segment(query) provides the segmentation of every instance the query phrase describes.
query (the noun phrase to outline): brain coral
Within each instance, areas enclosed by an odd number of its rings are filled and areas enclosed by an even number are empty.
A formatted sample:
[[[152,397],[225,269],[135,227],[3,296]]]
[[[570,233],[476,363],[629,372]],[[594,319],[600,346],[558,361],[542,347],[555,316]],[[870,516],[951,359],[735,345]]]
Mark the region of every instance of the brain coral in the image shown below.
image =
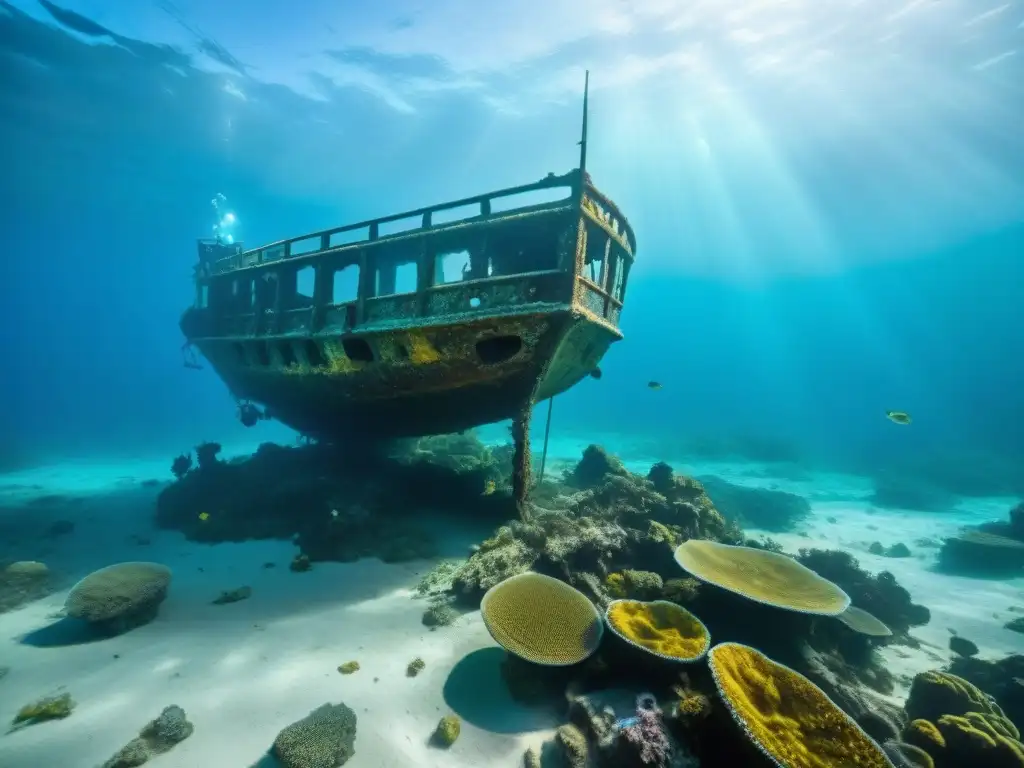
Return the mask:
[[[874,637],[888,637],[893,634],[889,627],[868,612],[851,605],[842,613],[835,617],[849,628],[863,635]]]
[[[1001,710],[986,694],[966,680],[950,673],[938,671],[926,671],[915,676],[904,708],[910,720],[923,720],[935,722],[943,715],[961,716],[971,712],[978,712],[1002,715]]]
[[[160,564],[144,562],[126,562],[106,567],[88,575],[71,589],[66,599],[65,608],[69,616],[103,626],[117,633],[145,623],[154,618],[160,604],[166,596],[171,577],[170,569]]]
[[[933,758],[936,768],[959,768],[966,765],[975,768],[1024,768],[1024,745],[1020,741],[1020,733],[995,702],[968,681],[949,673],[933,671],[918,674],[914,679],[905,709],[912,721],[904,728],[903,741],[913,744],[925,751]]]
[[[686,571],[697,578],[758,602],[793,611],[822,615],[837,615],[843,613],[850,605],[850,598],[842,589],[787,556],[749,547],[722,544],[706,540],[692,539],[677,547],[675,554],[676,562]]]
[[[708,655],[709,665],[720,695],[735,720],[759,749],[775,764],[783,768],[894,768],[880,746],[875,742],[819,688],[797,672],[773,661],[755,649],[736,643],[723,643],[714,647]]]
[[[610,602],[606,611],[606,619],[611,630],[625,641],[656,656],[676,661],[697,661],[704,657],[710,644],[710,635],[706,627],[698,618],[681,606],[667,601],[646,602],[622,599]]]
[[[285,768],[338,768],[354,755],[354,743],[357,726],[357,717],[353,710],[343,703],[335,704],[323,704],[304,718],[284,728],[275,739],[271,751]]]
[[[481,613],[486,626],[494,640],[507,651],[530,662],[554,666],[570,665],[588,658],[598,648],[604,625],[596,608],[585,595],[560,580],[533,572],[529,572],[506,579],[488,590],[481,601]]]
[[[937,721],[936,732],[940,735],[938,739],[927,739],[918,745],[933,758],[935,768],[1024,768],[1024,745],[1019,740],[1019,733],[1010,721],[1000,715],[980,712],[968,712],[965,716],[943,715]],[[907,729],[903,739],[915,736],[910,727],[916,725],[918,733],[926,729],[921,726],[928,721],[916,720]]]

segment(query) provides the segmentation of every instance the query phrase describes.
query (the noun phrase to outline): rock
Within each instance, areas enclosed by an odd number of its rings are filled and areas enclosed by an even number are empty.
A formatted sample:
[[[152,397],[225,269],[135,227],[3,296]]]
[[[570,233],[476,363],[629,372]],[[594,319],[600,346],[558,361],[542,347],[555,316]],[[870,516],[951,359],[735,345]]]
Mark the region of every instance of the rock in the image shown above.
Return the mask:
[[[1004,626],[1008,630],[1024,634],[1024,617],[1019,617],[1006,623]]]
[[[901,542],[900,542],[891,546],[885,550],[884,555],[888,557],[901,558],[910,557],[912,553],[908,547]]]
[[[881,556],[885,555],[885,549],[881,543],[876,540],[869,545],[868,549],[869,553],[874,555]]]
[[[966,530],[953,537],[946,538],[939,553],[938,566],[944,572],[957,574],[1011,577],[1024,573],[1024,542],[985,530]]]
[[[249,598],[253,592],[250,586],[243,586],[236,589],[222,592],[220,596],[213,600],[211,604],[221,605],[241,601]]]
[[[950,650],[961,656],[970,657],[977,655],[979,651],[978,647],[971,641],[959,635],[950,636],[949,645]]]
[[[714,476],[703,476],[698,478],[715,505],[726,519],[742,525],[775,532],[788,531],[810,514],[811,508],[809,502],[801,496],[782,491],[740,486]]]
[[[343,703],[335,704],[326,703],[313,711],[304,718],[284,728],[275,739],[272,748],[273,755],[287,768],[338,768],[350,759],[354,753],[357,720],[355,712]]]

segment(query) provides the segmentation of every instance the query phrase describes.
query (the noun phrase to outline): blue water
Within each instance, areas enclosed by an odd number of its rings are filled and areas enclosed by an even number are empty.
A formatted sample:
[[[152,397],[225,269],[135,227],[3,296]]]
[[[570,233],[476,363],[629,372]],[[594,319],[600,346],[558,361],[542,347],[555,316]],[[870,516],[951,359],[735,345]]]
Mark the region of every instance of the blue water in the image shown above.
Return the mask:
[[[583,382],[556,405],[558,430],[618,429],[674,439],[732,434],[789,444],[789,450],[851,466],[935,454],[945,459],[1015,463],[1024,453],[1024,368],[1018,290],[1024,271],[1024,148],[1020,34],[1013,8],[972,22],[975,11],[947,2],[888,20],[859,9],[794,19],[780,8],[778,25],[799,24],[783,40],[835,27],[815,66],[801,47],[787,74],[750,63],[773,50],[767,41],[739,43],[745,24],[711,15],[673,41],[641,13],[631,34],[594,30],[580,42],[545,33],[532,42],[495,28],[494,63],[471,33],[435,32],[443,22],[410,9],[386,13],[355,7],[342,17],[325,4],[293,18],[274,3],[212,11],[186,5],[115,11],[95,3],[59,8],[28,2],[5,6],[1,16],[3,171],[3,462],[15,464],[56,456],[154,454],[210,436],[228,443],[237,432],[231,400],[213,375],[181,367],[177,318],[190,301],[194,239],[211,233],[213,194],[227,194],[249,245],[537,178],[575,165],[582,65],[594,70],[589,170],[632,220],[640,245],[622,322],[626,339],[607,355],[604,380]],[[900,430],[882,416],[890,408],[911,412],[914,427]],[[518,64],[506,73],[497,68],[502,43]],[[940,62],[930,55],[951,40],[961,44]],[[635,50],[646,50],[652,71],[639,73]],[[644,388],[650,378],[665,384],[659,393]]]
[[[247,246],[533,181],[577,166],[584,70],[591,72],[588,172],[629,219],[639,243],[621,321],[624,337],[601,362],[601,379],[586,378],[552,404],[552,441],[573,450],[600,439],[638,471],[655,459],[802,494],[814,503],[812,522],[781,537],[788,550],[829,541],[921,590],[932,587],[934,551],[916,541],[1004,515],[1024,492],[1024,6],[949,0],[807,2],[621,3],[616,0],[518,0],[497,5],[453,1],[376,3],[163,0],[139,4],[76,0],[0,0],[0,474],[27,471],[2,487],[45,491],[49,468],[96,461],[97,487],[122,474],[144,480],[205,439],[247,449],[264,440],[291,444],[297,435],[276,422],[242,428],[233,398],[211,370],[183,366],[179,317],[194,301],[195,240],[212,234],[214,195],[224,194]],[[921,509],[888,526],[868,501],[875,479],[897,476],[956,497],[957,512],[933,530]],[[123,553],[127,531],[89,506],[88,545],[55,544],[58,564],[77,577]],[[962,621],[980,639],[996,610],[1008,611],[1020,578],[992,586],[951,576],[938,590],[974,611]],[[208,548],[195,556],[223,587],[237,587],[235,573],[292,556],[290,542],[260,543],[264,549]],[[914,559],[896,563],[868,553],[871,539],[915,545]],[[957,611],[935,602],[929,640],[942,646]],[[181,592],[205,606],[208,584],[189,567]],[[156,557],[183,557],[177,543],[148,530]],[[150,509],[154,492],[120,502],[111,515]],[[991,642],[1001,653],[1016,642],[1003,615]],[[372,575],[409,587],[413,576],[365,563]],[[308,598],[317,611],[328,604],[334,570],[316,574],[328,597]],[[256,590],[282,590],[275,571],[259,573]],[[488,441],[504,442],[506,424],[481,430]],[[801,472],[847,477],[835,487]],[[909,426],[885,418],[891,409],[911,414]],[[533,423],[537,442],[547,413],[544,403]],[[38,664],[30,649],[19,647],[18,663]],[[275,649],[293,637],[279,626]]]

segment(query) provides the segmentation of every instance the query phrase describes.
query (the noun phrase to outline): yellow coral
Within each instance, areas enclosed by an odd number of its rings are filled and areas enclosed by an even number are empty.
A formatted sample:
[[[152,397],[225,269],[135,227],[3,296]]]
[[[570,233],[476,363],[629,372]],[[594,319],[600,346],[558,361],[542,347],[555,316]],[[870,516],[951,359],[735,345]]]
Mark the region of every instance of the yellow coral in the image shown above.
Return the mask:
[[[798,612],[822,615],[837,615],[843,613],[850,605],[850,598],[841,588],[787,556],[759,549],[723,544],[706,540],[691,539],[678,547],[675,553],[676,562],[692,576],[760,603]]]
[[[481,602],[481,615],[492,638],[507,651],[532,663],[555,666],[575,664],[591,656],[599,645],[603,630],[600,614],[587,597],[566,583],[551,577],[532,572],[509,577],[487,591]]]
[[[435,744],[446,748],[451,746],[459,737],[461,730],[461,721],[456,715],[447,715],[441,718],[434,732],[432,739]]]
[[[76,704],[68,692],[57,696],[47,697],[22,707],[15,716],[13,720],[13,725],[31,724],[50,720],[67,718],[72,712]]]
[[[608,575],[605,580],[605,585],[608,592],[612,597],[619,598],[625,597],[626,593],[626,588],[624,576],[621,572],[616,572]]]
[[[677,704],[677,716],[685,718],[691,718],[704,717],[710,713],[710,703],[707,697],[702,694],[693,692],[686,692]]]
[[[908,723],[903,732],[902,737],[905,742],[920,748],[931,754],[936,748],[944,749],[946,745],[944,737],[933,723],[924,719],[915,719]]]
[[[606,614],[609,626],[616,635],[654,655],[676,661],[695,661],[703,658],[710,644],[710,635],[704,624],[694,615],[677,604],[666,601],[645,602],[633,600],[616,600],[609,604]]]
[[[722,643],[713,648],[709,654],[709,664],[719,693],[736,721],[757,747],[777,765],[786,768],[833,768],[840,766],[863,768],[893,768],[892,764],[878,745],[818,687],[797,672],[773,661],[755,649],[736,643]]]
[[[890,628],[870,613],[851,605],[842,613],[835,617],[849,628],[858,633],[873,637],[887,637],[893,634]]]
[[[983,692],[965,679],[947,672],[935,671],[926,671],[915,676],[905,706],[906,714],[912,721],[921,719],[934,722],[944,715],[962,716],[970,712],[992,713],[1003,717],[1002,710]]]
[[[988,713],[970,712],[963,716],[945,715],[938,719],[937,725],[945,740],[949,757],[954,765],[997,766],[1001,768],[1024,768],[1024,745],[1018,739],[1017,729],[1005,717]],[[949,761],[941,761],[944,766]]]

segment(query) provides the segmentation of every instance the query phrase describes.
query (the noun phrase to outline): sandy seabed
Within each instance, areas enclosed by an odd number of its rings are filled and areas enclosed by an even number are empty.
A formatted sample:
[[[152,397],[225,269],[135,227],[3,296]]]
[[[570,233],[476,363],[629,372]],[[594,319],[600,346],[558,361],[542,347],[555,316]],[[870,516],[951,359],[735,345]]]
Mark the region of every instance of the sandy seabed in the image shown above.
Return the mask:
[[[0,518],[0,559],[40,559],[55,571],[65,589],[0,617],[0,664],[11,669],[0,682],[0,721],[10,722],[22,704],[67,690],[78,704],[70,717],[0,736],[0,768],[97,768],[170,703],[181,706],[195,726],[194,734],[171,751],[150,761],[154,768],[245,768],[277,765],[266,753],[278,731],[322,704],[344,702],[358,714],[355,754],[346,768],[518,766],[524,749],[549,739],[560,713],[523,709],[510,700],[499,678],[500,649],[495,648],[477,612],[464,615],[452,626],[431,631],[420,623],[425,603],[415,597],[415,586],[434,561],[387,565],[373,559],[350,564],[320,563],[307,573],[292,573],[287,566],[296,550],[288,541],[208,545],[187,542],[180,534],[152,529],[152,505],[159,488],[141,484],[149,478],[167,478],[167,463],[68,464],[0,476],[0,502],[9,507],[45,495],[65,495],[59,506],[42,504],[18,508],[16,514],[38,516],[31,524],[44,531],[51,518],[75,521],[71,534],[13,545],[9,532],[25,522]],[[946,663],[951,629],[977,643],[985,659],[1024,649],[1024,638],[1002,627],[1024,607],[1024,579],[992,581],[942,575],[931,571],[937,549],[923,540],[936,541],[966,525],[1004,517],[1013,499],[969,500],[949,515],[873,509],[867,500],[871,485],[862,478],[822,474],[787,480],[761,464],[676,462],[677,472],[717,475],[733,482],[800,493],[812,503],[813,514],[796,532],[772,535],[790,551],[810,547],[848,550],[869,571],[889,570],[932,615],[930,624],[912,631],[922,647],[889,646],[881,651],[900,684],[892,700],[901,703],[913,674]],[[151,560],[169,565],[175,574],[170,593],[156,621],[118,637],[82,644],[70,643],[52,616],[61,609],[68,587],[91,570],[124,560]],[[452,712],[463,718],[461,737],[451,749],[440,750],[428,744],[439,717]],[[463,556],[482,533],[445,522],[443,556]],[[552,443],[548,466],[556,468],[577,459],[586,443],[566,440]],[[914,556],[897,560],[867,553],[872,542],[908,544]],[[226,605],[210,604],[221,592],[245,585],[252,587],[250,599]],[[645,472],[655,458],[624,456],[630,469]],[[427,666],[416,678],[406,677],[406,665],[419,656]],[[338,664],[358,660],[359,672],[339,675]]]

